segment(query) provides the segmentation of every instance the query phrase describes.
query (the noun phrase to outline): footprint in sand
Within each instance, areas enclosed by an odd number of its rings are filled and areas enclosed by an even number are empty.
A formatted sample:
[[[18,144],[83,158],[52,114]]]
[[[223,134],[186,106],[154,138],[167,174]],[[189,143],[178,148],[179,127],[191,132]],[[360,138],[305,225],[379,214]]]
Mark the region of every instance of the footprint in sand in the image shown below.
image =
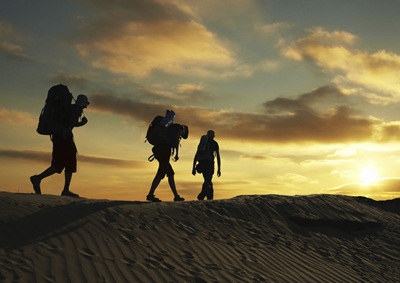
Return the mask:
[[[147,267],[150,268],[157,268],[161,267],[162,268],[171,270],[175,269],[173,266],[165,262],[163,257],[159,256],[154,256],[154,255],[150,257],[145,259]]]
[[[190,252],[188,251],[184,251],[182,257],[183,255],[183,259],[186,260],[190,260],[194,259],[194,255]]]
[[[136,261],[132,259],[128,258],[124,258],[120,260],[122,261],[121,262],[131,267],[135,264],[136,264]]]
[[[94,252],[87,248],[79,251],[82,255],[89,257],[92,257],[96,255]]]

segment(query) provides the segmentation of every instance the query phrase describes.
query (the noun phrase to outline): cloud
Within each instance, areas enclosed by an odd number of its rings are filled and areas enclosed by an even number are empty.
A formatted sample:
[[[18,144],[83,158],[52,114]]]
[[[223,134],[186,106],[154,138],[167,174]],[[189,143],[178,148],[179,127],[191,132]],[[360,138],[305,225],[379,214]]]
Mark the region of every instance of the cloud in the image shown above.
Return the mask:
[[[382,50],[372,53],[355,49],[354,45],[358,40],[357,36],[347,32],[341,31],[328,32],[321,28],[317,28],[309,31],[309,35],[298,39],[290,43],[282,43],[282,54],[287,57],[299,61],[306,60],[315,64],[325,71],[335,73],[334,82],[343,89],[349,89],[353,91],[349,93],[365,96],[371,103],[382,104],[400,101],[400,77],[397,72],[400,68],[400,55]],[[356,88],[363,88],[360,90],[354,91]]]
[[[11,60],[22,61],[29,61],[33,59],[28,55],[23,52],[23,48],[19,45],[6,40],[0,40],[0,51],[5,53],[7,58]],[[6,23],[0,21],[0,36],[6,36],[4,35],[12,34],[12,26]]]
[[[292,24],[284,22],[273,22],[275,23],[267,24],[257,24],[255,28],[257,30],[265,34],[272,34],[278,32],[278,31],[288,29],[292,27]]]
[[[176,101],[198,101],[211,98],[211,97],[206,91],[204,86],[200,84],[191,84],[187,83],[185,84],[181,84],[177,85],[173,91],[160,90],[156,90],[147,88],[143,88],[142,91],[147,96],[157,97],[155,98]]]
[[[194,20],[185,7],[175,2],[162,1],[124,0],[119,2],[101,1],[87,1],[102,10],[102,15],[90,20],[82,26],[76,47],[80,55],[91,61],[94,67],[103,68],[115,73],[128,75],[134,77],[144,77],[155,71],[159,71],[171,74],[204,76],[211,77],[220,74],[225,68],[235,66],[236,62],[234,55],[216,35],[208,30],[204,25]]]
[[[272,157],[263,155],[242,155],[241,158],[253,160],[257,160],[262,161],[274,159]]]
[[[264,103],[266,113],[256,113],[238,112],[231,110],[213,110],[190,106],[176,106],[169,104],[152,104],[126,98],[121,98],[109,95],[95,95],[91,97],[91,106],[94,110],[127,116],[140,122],[145,126],[149,124],[155,115],[164,115],[166,109],[173,109],[177,114],[176,122],[188,125],[192,134],[202,135],[209,129],[215,130],[218,137],[243,142],[280,143],[300,143],[304,142],[333,143],[364,141],[371,140],[373,136],[375,123],[380,123],[373,119],[361,117],[354,109],[346,105],[348,98],[337,89],[333,87],[324,87],[302,95],[296,99],[278,98]]]
[[[60,70],[58,71],[48,75],[49,79],[52,84],[59,84],[61,83],[66,85],[70,87],[70,86],[74,86],[80,89],[86,89],[87,85],[88,85],[89,81],[85,76],[81,75],[74,75],[66,74],[64,71]]]
[[[23,52],[22,47],[16,44],[6,41],[0,41],[0,51],[4,52],[6,55],[8,59],[20,61],[29,61],[33,59],[28,55]]]
[[[0,108],[0,123],[2,123],[15,126],[36,126],[38,122],[38,117],[36,118],[34,117],[29,113],[16,110],[11,110],[3,108]]]
[[[48,163],[51,159],[51,153],[38,151],[33,151],[25,150],[27,151],[11,150],[0,150],[0,156],[4,158],[21,159],[31,160],[43,162],[47,161]]]
[[[377,138],[378,139],[383,142],[394,141],[399,141],[400,139],[400,122],[396,121],[397,122],[382,122],[380,127],[376,134]]]
[[[143,163],[147,163],[144,161],[125,160],[119,159],[115,159],[103,157],[91,156],[82,155],[80,154],[78,158],[80,162],[85,162],[95,164],[118,167],[129,168],[135,167],[139,168],[143,167]],[[0,150],[0,156],[4,158],[18,159],[22,159],[41,162],[51,162],[51,153],[49,152],[38,151],[22,150]]]
[[[357,116],[355,111],[350,107],[345,105],[346,98],[338,89],[331,87],[323,87],[314,91],[302,95],[296,99],[278,98],[264,103],[267,112],[275,114],[270,119],[268,125],[272,135],[286,139],[295,138],[293,139],[325,142],[344,142],[371,139],[374,122],[369,119]],[[324,111],[323,110],[317,111],[317,107],[312,107],[320,102],[328,103],[329,107]],[[329,99],[344,104],[335,104],[329,103]]]

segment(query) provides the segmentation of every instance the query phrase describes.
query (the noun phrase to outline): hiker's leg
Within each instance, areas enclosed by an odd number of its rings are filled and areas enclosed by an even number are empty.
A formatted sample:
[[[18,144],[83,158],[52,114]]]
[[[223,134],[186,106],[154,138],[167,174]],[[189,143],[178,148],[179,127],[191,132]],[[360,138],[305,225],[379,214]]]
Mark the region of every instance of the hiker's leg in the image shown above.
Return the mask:
[[[168,178],[168,182],[172,192],[174,196],[174,198],[178,198],[180,197],[178,193],[177,192],[175,181],[174,177],[175,173],[170,163],[168,163],[167,167],[166,174]]]
[[[204,173],[204,172],[202,173],[204,181],[202,185],[202,189],[201,191],[197,197],[198,200],[202,200],[206,197],[207,191],[206,175]]]
[[[161,181],[163,177],[158,174],[155,175],[157,176],[155,176],[151,185],[150,192],[149,190],[148,196],[153,196],[156,189]]]
[[[172,192],[173,192],[174,196],[175,197],[179,197],[179,194],[177,192],[176,186],[175,184],[174,175],[169,175],[168,178],[168,182]]]
[[[65,192],[69,191],[69,189],[72,177],[73,172],[69,172],[65,171],[65,182],[63,192]]]
[[[54,174],[58,172],[58,171],[59,170],[52,166],[51,166],[48,168],[40,174],[38,175],[34,175],[30,177],[30,180],[33,186],[33,188],[36,194],[41,194],[41,191],[40,184],[42,180],[43,179]]]
[[[210,182],[208,187],[207,190],[208,190],[207,193],[207,198],[208,200],[212,200],[214,195],[213,184],[214,183]]]
[[[167,173],[167,169],[169,164],[167,159],[166,161],[165,158],[160,158],[160,156],[156,155],[156,158],[159,163],[159,166],[156,174],[152,182],[150,190],[148,194],[148,196],[154,196],[155,191],[158,186]]]
[[[37,177],[40,181],[45,178],[50,176],[56,173],[58,173],[59,170],[55,167],[53,166],[51,166],[49,167],[41,173],[38,175],[37,176]]]
[[[208,200],[213,199],[212,176],[213,178],[214,170],[214,164],[210,162],[204,169],[204,174],[203,172],[204,180],[204,184],[205,196],[206,196]]]

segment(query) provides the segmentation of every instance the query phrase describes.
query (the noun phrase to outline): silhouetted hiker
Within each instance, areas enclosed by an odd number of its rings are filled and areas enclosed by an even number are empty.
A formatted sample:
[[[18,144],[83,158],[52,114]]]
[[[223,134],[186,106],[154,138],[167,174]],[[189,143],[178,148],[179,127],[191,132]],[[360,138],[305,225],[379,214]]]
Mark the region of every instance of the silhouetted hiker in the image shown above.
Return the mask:
[[[61,194],[62,196],[79,197],[79,195],[70,191],[69,188],[73,173],[76,172],[77,162],[76,156],[77,150],[73,137],[72,131],[74,127],[79,127],[85,125],[88,121],[86,117],[79,118],[82,116],[83,111],[89,104],[88,98],[85,95],[81,94],[77,97],[75,104],[68,105],[65,115],[65,123],[62,130],[57,133],[50,134],[53,146],[51,166],[41,173],[30,177],[33,188],[36,194],[41,194],[40,184],[43,179],[56,173],[60,174],[65,168],[65,181],[64,188]]]
[[[174,162],[179,159],[178,154],[179,143],[181,138],[187,139],[188,135],[188,126],[177,124],[173,124],[173,120],[175,119],[175,113],[171,110],[167,110],[165,118],[157,115],[149,126],[146,136],[147,141],[153,145],[154,145],[152,149],[153,155],[149,157],[149,161],[155,159],[160,163],[156,174],[153,180],[148,194],[146,200],[153,202],[158,202],[162,201],[153,194],[163,178],[167,175],[169,185],[174,195],[174,201],[185,201],[177,192],[174,177],[175,173],[170,163],[171,154],[172,156],[175,152]]]
[[[215,169],[214,162],[214,158],[217,157],[217,176],[220,177],[221,175],[221,162],[218,143],[214,140],[215,134],[213,130],[209,130],[206,135],[202,136],[195,155],[193,163],[192,174],[196,176],[196,171],[203,174],[204,182],[202,186],[202,190],[198,196],[198,200],[203,200],[206,196],[208,200],[213,199],[214,193],[212,180]]]

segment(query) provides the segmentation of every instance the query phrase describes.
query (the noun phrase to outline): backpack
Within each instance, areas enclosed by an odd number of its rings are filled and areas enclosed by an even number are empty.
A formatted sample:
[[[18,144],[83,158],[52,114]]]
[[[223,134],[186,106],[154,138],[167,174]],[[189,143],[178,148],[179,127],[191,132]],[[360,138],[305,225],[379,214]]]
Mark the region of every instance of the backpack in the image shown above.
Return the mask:
[[[51,87],[48,92],[44,107],[42,109],[39,119],[37,130],[38,133],[42,135],[62,135],[68,127],[68,110],[71,104],[73,97],[69,90],[67,86],[60,84]]]
[[[168,128],[172,123],[175,117],[175,113],[171,110],[167,110],[165,116],[156,116],[151,123],[148,128],[146,135],[146,139],[149,143],[153,145],[157,145],[166,144],[167,142],[167,130]]]
[[[164,118],[161,116],[156,116],[151,123],[148,128],[146,135],[146,140],[152,145],[159,145],[163,143],[165,139],[165,130],[161,125],[161,120]]]
[[[209,144],[208,137],[207,135],[203,135],[200,139],[197,150],[196,154],[197,158],[198,161],[207,160],[213,159],[212,158],[212,156],[209,151]]]
[[[172,147],[174,149],[178,148],[179,147],[181,138],[186,139],[188,138],[188,126],[174,123],[168,128],[166,138],[166,143]]]
[[[174,123],[172,123],[175,117],[175,113],[171,110],[167,110],[166,117],[156,116],[151,123],[148,128],[146,135],[146,139],[151,145],[155,146],[160,145],[169,145],[172,149],[172,156],[175,153],[174,161],[176,161],[179,159],[178,155],[180,142],[181,138],[186,139],[188,138],[189,131],[188,126]],[[148,158],[149,162],[154,160],[154,154]],[[154,146],[153,150],[154,153]]]

